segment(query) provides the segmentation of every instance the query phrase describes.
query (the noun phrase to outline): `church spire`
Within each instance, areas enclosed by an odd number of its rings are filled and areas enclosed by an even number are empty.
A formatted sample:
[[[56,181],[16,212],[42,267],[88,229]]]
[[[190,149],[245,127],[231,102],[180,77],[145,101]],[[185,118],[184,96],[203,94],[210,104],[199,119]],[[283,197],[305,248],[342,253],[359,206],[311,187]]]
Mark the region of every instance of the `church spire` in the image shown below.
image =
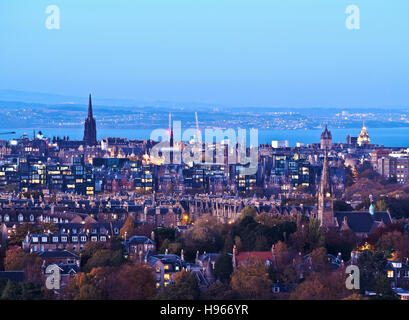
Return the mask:
[[[84,127],[84,136],[83,141],[84,141],[86,145],[90,145],[92,146],[97,144],[96,122],[93,116],[91,94],[89,94],[88,116],[85,120]]]
[[[88,114],[88,118],[93,118],[92,104],[91,93],[89,95],[89,101]]]
[[[328,150],[326,147],[324,150],[324,159],[322,172],[321,177],[321,181],[320,188],[318,194],[318,218],[320,221],[321,226],[325,228],[332,227],[336,226],[336,220],[334,216],[333,205],[333,198],[331,185],[329,165],[328,164]]]
[[[328,161],[328,150],[329,149],[325,148],[324,153],[324,160],[321,178],[321,193],[325,196],[331,195],[331,188],[330,175]]]

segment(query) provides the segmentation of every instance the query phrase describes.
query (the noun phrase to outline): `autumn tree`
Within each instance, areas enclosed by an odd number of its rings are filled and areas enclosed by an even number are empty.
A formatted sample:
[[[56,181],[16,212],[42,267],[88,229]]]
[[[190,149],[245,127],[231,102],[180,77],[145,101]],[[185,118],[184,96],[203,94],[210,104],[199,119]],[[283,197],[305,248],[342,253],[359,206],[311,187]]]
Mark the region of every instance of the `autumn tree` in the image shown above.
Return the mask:
[[[26,279],[33,282],[40,283],[41,281],[42,270],[41,269],[42,263],[42,259],[35,254],[32,254],[24,251],[22,248],[17,247],[6,251],[6,255],[4,261],[4,266],[6,271],[24,271]]]
[[[275,282],[288,283],[296,283],[298,280],[298,273],[295,267],[301,263],[300,259],[301,259],[298,255],[293,249],[288,247],[284,242],[280,241],[274,246],[274,260],[272,265],[269,269],[270,278]]]
[[[351,252],[357,243],[357,239],[354,233],[350,230],[341,231],[333,229],[329,229],[325,234],[325,247],[328,253],[337,256],[340,252],[343,260],[346,261],[350,259]]]
[[[383,251],[388,257],[393,255],[395,259],[402,260],[409,257],[409,236],[406,232],[404,233],[397,231],[391,231],[393,232],[386,233],[381,236],[376,243],[375,247],[377,251]]]
[[[115,289],[112,291],[111,298],[117,300],[144,300],[149,298],[153,296],[155,292],[155,286],[156,282],[154,273],[153,269],[149,266],[145,264],[141,263],[137,263],[133,265],[127,264],[122,266],[116,274],[116,282]]]
[[[351,292],[346,288],[345,284],[346,276],[343,268],[333,272],[314,272],[309,275],[302,283],[298,285],[294,292],[290,296],[290,300],[338,300],[343,299],[351,295]]]
[[[325,246],[325,240],[323,231],[321,227],[320,228],[320,223],[318,219],[310,219],[309,223],[303,223],[298,226],[296,232],[291,234],[289,241],[292,247],[299,252],[303,254],[308,253],[317,248]]]
[[[158,299],[173,300],[195,300],[199,299],[200,291],[196,277],[196,276],[189,271],[184,270],[176,274],[175,278],[175,282],[171,284],[164,288],[163,292],[157,296]]]
[[[7,241],[8,246],[21,246],[24,239],[28,233],[36,234],[37,233],[44,233],[49,231],[51,233],[58,233],[58,228],[55,223],[49,222],[43,222],[38,225],[32,223],[24,222],[17,225],[14,233],[10,237]]]
[[[122,228],[120,230],[120,237],[123,239],[125,239],[125,232],[128,239],[134,235],[135,235],[135,225],[133,217],[130,214],[126,219],[124,224]]]
[[[87,262],[82,270],[90,272],[93,268],[108,266],[119,267],[124,261],[122,250],[101,249],[97,251],[87,260]]]
[[[220,282],[215,282],[212,284],[202,293],[200,298],[203,300],[231,300],[238,299],[239,297],[237,293],[228,285],[224,283]]]
[[[232,289],[236,291],[242,299],[267,299],[271,297],[272,282],[269,278],[266,265],[261,259],[254,257],[250,257],[245,263],[243,263],[233,272],[231,280],[231,285]]]
[[[255,218],[257,214],[257,209],[255,207],[249,206],[245,206],[240,213],[242,219],[248,216]]]

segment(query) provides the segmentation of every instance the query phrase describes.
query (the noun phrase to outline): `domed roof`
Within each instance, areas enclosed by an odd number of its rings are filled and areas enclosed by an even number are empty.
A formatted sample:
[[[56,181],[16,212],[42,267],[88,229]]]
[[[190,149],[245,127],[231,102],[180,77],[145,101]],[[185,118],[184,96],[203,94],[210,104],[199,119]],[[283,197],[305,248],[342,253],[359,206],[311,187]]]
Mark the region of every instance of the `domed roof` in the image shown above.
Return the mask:
[[[360,133],[358,137],[358,144],[360,145],[364,144],[368,144],[370,141],[369,135],[367,131],[366,131],[367,129],[364,124],[363,126]]]

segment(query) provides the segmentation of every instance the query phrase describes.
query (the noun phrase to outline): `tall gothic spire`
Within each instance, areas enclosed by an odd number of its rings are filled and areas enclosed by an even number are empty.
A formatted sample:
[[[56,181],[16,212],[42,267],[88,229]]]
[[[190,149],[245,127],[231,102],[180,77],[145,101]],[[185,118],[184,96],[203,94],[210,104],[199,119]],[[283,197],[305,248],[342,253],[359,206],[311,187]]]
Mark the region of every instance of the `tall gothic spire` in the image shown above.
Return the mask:
[[[93,117],[92,105],[91,94],[89,94],[89,98],[88,115],[87,119],[85,120],[84,127],[84,136],[83,141],[84,141],[86,145],[96,145],[97,143],[96,120]]]
[[[89,99],[88,114],[88,118],[93,118],[92,104],[91,93],[89,95]]]
[[[322,173],[321,178],[321,192],[325,197],[328,193],[331,194],[331,188],[330,175],[328,161],[328,150],[329,149],[325,148],[324,155],[324,160]]]
[[[334,215],[333,206],[333,200],[331,184],[330,176],[330,172],[328,162],[328,150],[326,147],[324,150],[324,160],[322,172],[321,177],[321,183],[318,195],[318,219],[320,220],[321,226],[325,228],[332,227],[336,226],[336,220]]]

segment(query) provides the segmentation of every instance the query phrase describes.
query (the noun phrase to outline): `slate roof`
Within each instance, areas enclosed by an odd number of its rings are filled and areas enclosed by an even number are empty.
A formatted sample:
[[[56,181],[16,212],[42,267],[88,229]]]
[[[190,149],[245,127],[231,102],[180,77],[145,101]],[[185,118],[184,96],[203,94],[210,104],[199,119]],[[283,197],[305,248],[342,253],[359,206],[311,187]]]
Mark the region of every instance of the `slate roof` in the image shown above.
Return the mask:
[[[24,271],[0,271],[0,279],[6,279],[10,280],[14,282],[22,282],[25,280],[25,276]]]
[[[79,256],[70,252],[66,250],[51,250],[49,251],[42,251],[38,253],[38,257],[39,256],[42,258],[72,258],[79,259]]]
[[[345,217],[349,228],[355,233],[371,233],[380,223],[389,224],[392,222],[391,217],[389,213],[385,211],[381,212],[376,212],[372,215],[366,211],[358,211],[352,212],[347,211],[343,212],[334,212],[335,217],[337,220],[339,227],[343,227]]]
[[[146,244],[155,244],[153,240],[150,239],[145,236],[132,236],[127,242],[128,245]]]

